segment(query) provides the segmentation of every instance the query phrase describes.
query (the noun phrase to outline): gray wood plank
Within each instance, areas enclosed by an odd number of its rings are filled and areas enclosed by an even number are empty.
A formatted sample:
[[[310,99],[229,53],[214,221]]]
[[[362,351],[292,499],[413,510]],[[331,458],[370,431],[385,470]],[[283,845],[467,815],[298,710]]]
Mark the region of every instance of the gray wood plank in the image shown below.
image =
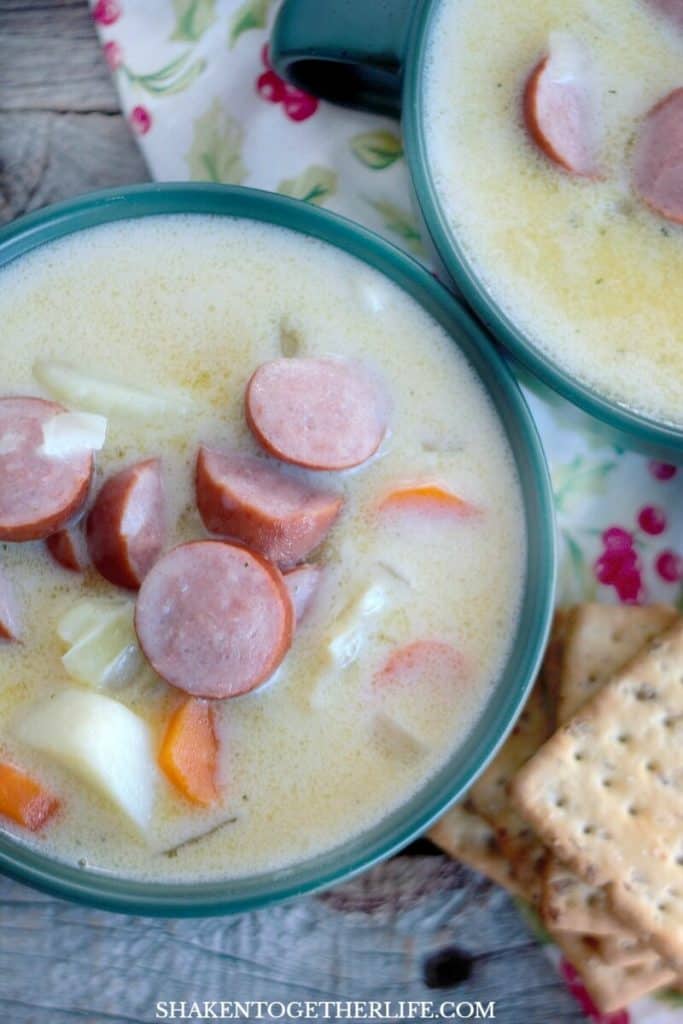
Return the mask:
[[[577,1024],[583,1019],[577,1006],[522,923],[517,911],[502,891],[444,857],[397,858],[328,893],[237,917],[186,921],[118,917],[50,899],[8,881],[0,881],[0,1005],[16,1024],[86,1020],[116,1024],[153,1020],[156,1000],[238,1000],[343,999],[497,1001],[496,1021],[511,1024]],[[429,989],[423,979],[424,959],[438,950],[455,945],[474,960],[471,977],[453,988]]]
[[[53,202],[95,189],[139,182],[149,179],[147,169],[127,125],[122,117],[95,113],[87,114],[58,114],[49,112],[11,113],[0,113],[0,222],[6,222],[21,214]]]
[[[102,59],[93,24],[85,0],[46,0],[39,2],[24,0],[0,0],[0,110],[37,109],[55,111],[86,111],[117,112],[119,108],[118,98],[106,65]]]

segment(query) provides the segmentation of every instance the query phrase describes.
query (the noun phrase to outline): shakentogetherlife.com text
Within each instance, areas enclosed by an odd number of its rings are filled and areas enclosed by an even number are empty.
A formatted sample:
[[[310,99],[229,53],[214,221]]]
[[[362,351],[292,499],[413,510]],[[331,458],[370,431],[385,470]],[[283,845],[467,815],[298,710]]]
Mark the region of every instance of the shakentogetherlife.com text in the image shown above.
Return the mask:
[[[251,1001],[160,1001],[156,1003],[156,1020],[191,1020],[200,1021],[225,1020],[298,1022],[309,1021],[353,1022],[370,1020],[390,1022],[419,1021],[496,1020],[496,1002],[445,1000],[441,1001],[407,1000],[378,1001],[366,1000],[319,1000],[267,1001],[255,1000]]]

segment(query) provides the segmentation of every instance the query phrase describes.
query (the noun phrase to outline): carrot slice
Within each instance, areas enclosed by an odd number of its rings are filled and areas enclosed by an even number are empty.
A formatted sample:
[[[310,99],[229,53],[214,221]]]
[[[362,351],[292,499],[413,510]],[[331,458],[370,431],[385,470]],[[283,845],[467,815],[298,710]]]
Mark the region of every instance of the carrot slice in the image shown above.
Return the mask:
[[[58,808],[60,802],[34,779],[7,763],[0,763],[0,813],[33,832],[38,831]]]
[[[430,513],[455,518],[464,518],[474,515],[478,511],[475,506],[437,484],[431,483],[405,485],[396,489],[384,497],[380,504],[380,512],[396,512],[400,511]]]
[[[218,743],[214,727],[212,708],[206,700],[190,698],[180,705],[169,720],[159,755],[160,767],[174,786],[190,801],[203,806],[214,804],[218,796],[216,778]]]
[[[413,687],[425,681],[440,684],[445,682],[448,687],[462,675],[464,664],[462,654],[447,642],[434,640],[417,640],[400,647],[392,652],[375,676],[374,681],[376,687],[382,688],[388,685],[399,685]]]

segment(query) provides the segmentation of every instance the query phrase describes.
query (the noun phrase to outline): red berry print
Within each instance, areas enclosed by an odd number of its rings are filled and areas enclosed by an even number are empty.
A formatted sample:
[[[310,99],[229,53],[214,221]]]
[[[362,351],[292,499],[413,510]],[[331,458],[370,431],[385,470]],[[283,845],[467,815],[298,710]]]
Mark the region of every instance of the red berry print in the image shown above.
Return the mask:
[[[633,536],[629,531],[617,526],[613,526],[604,531],[602,535],[602,540],[606,550],[615,551],[630,551],[633,545]]]
[[[306,120],[315,114],[319,104],[316,98],[300,90],[296,89],[287,88],[287,93],[284,103],[285,113],[289,119],[296,122],[300,122]]]
[[[282,79],[271,70],[267,70],[258,77],[257,82],[257,91],[262,98],[267,101],[273,103],[280,103],[285,99],[286,91],[286,86]]]
[[[662,533],[666,529],[667,523],[666,516],[662,509],[655,506],[646,506],[639,511],[637,519],[640,529],[647,534],[652,536],[656,536]]]
[[[675,552],[671,550],[665,550],[658,555],[655,562],[655,568],[657,573],[664,582],[671,583],[676,583],[683,579],[683,559]]]
[[[603,550],[594,563],[594,574],[600,584],[614,587],[620,601],[624,603],[638,603],[645,597],[638,555],[634,547],[634,541],[632,533],[618,526],[612,526],[602,533]]]
[[[103,50],[105,58],[109,67],[112,71],[116,70],[123,62],[123,56],[121,48],[117,42],[113,41],[109,41],[104,45]]]
[[[560,972],[570,991],[579,1004],[583,1011],[594,1024],[630,1024],[630,1018],[627,1011],[623,1010],[607,1014],[603,1014],[598,1010],[574,967],[568,961],[563,960],[560,965]]]
[[[677,467],[674,465],[654,460],[651,460],[649,464],[649,469],[652,476],[659,481],[668,481],[677,475]]]
[[[150,130],[152,123],[152,118],[150,112],[144,107],[139,105],[134,107],[129,116],[129,119],[133,129],[137,134],[144,135]]]
[[[266,70],[258,76],[256,83],[256,92],[267,102],[277,104],[282,103],[285,114],[291,121],[300,122],[306,120],[316,112],[319,104],[317,99],[302,91],[289,86],[273,69],[270,59],[268,42],[261,49],[261,61]]]
[[[113,25],[121,15],[121,7],[117,0],[98,0],[92,10],[92,18],[96,23],[105,26]]]

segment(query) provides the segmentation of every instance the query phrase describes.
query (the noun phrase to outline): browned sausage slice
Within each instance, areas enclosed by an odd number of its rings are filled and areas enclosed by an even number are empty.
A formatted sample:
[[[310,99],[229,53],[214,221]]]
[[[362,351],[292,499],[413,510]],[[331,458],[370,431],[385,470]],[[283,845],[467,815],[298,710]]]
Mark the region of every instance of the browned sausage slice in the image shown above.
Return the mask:
[[[224,699],[249,692],[270,677],[284,657],[291,644],[294,620],[293,606],[282,577],[278,570],[259,555],[245,548],[219,541],[201,541],[180,545],[161,558],[151,570],[142,584],[136,606],[136,629],[141,646],[157,673],[172,685],[193,696]]]
[[[0,566],[0,640],[16,641],[21,633],[20,615],[13,588],[8,578]]]
[[[43,539],[53,533],[76,514],[87,498],[93,469],[93,451],[76,452],[63,457],[44,454],[41,450],[44,441],[43,424],[66,411],[60,404],[38,398],[28,397],[0,397],[0,541],[27,541]]]
[[[341,470],[359,465],[373,455],[381,443],[387,428],[387,402],[382,386],[365,368],[355,361],[332,358],[283,358],[263,364],[252,375],[246,390],[246,418],[250,428],[261,445],[271,454],[285,461],[316,470]]]
[[[650,110],[645,119],[637,144],[634,171],[635,187],[643,199],[655,212],[672,221],[683,224],[683,88],[678,88],[669,94]]]
[[[87,552],[84,537],[79,527],[73,527],[62,529],[48,537],[45,542],[48,551],[55,561],[64,568],[73,572],[83,572],[88,564]]]
[[[196,470],[196,491],[198,508],[205,526],[212,532],[242,541],[281,567],[289,567],[306,558],[309,553],[322,542],[341,510],[343,500],[339,495],[314,488],[288,474],[284,469],[257,457],[222,451],[202,446],[198,454]]]
[[[594,116],[585,72],[582,68],[579,54],[574,55],[571,41],[563,41],[538,63],[532,71],[526,83],[523,99],[523,111],[527,129],[538,147],[554,162],[571,173],[579,176],[598,177],[596,156],[594,150]]]
[[[321,567],[315,564],[303,564],[284,574],[284,580],[291,597],[295,613],[295,617],[297,626],[303,620],[311,604],[319,585],[322,572]]]
[[[92,562],[102,575],[114,584],[136,590],[162,551],[165,537],[165,506],[160,459],[149,459],[127,468],[106,480],[99,492],[87,521],[87,541]]]
[[[650,3],[662,14],[667,17],[683,32],[683,0],[650,0]]]

